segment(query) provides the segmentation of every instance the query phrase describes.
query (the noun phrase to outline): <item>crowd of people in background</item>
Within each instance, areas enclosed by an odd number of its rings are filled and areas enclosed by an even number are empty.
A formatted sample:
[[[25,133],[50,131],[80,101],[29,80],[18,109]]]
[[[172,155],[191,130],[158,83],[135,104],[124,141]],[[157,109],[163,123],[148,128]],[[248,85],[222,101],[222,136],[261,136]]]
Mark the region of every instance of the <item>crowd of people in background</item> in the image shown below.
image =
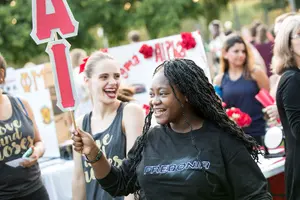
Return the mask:
[[[266,129],[275,126],[282,126],[286,139],[285,147],[286,151],[285,176],[286,194],[286,199],[300,199],[300,194],[299,189],[300,185],[299,162],[296,160],[300,153],[300,144],[298,140],[300,132],[300,96],[298,92],[300,84],[300,26],[300,17],[299,13],[291,12],[278,16],[275,20],[275,24],[269,28],[264,24],[258,21],[253,22],[248,29],[244,27],[242,32],[237,35],[226,34],[221,31],[221,23],[216,20],[211,23],[211,35],[212,39],[209,45],[213,60],[212,77],[216,86],[221,87],[218,89],[220,98],[225,102],[228,107],[237,107],[250,115],[253,121],[250,127],[244,129],[245,133],[253,136],[260,145],[263,145],[263,137],[266,133]],[[269,106],[265,108],[254,98],[258,91],[263,88],[266,89],[275,100],[275,104]]]

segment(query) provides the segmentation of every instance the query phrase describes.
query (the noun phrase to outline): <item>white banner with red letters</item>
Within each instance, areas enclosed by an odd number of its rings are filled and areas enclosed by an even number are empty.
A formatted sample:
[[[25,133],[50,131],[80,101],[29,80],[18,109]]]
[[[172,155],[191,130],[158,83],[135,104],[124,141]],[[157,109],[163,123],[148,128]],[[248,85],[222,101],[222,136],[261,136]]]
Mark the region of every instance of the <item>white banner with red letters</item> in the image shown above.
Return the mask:
[[[183,33],[180,35],[176,35],[153,40],[136,43],[107,49],[107,52],[113,56],[121,65],[121,71],[123,82],[129,85],[133,85],[137,89],[135,99],[141,104],[148,104],[149,94],[149,89],[153,73],[156,67],[164,61],[169,59],[180,58],[192,59],[196,64],[202,68],[210,81],[210,73],[201,37],[199,32],[193,32],[191,33]]]

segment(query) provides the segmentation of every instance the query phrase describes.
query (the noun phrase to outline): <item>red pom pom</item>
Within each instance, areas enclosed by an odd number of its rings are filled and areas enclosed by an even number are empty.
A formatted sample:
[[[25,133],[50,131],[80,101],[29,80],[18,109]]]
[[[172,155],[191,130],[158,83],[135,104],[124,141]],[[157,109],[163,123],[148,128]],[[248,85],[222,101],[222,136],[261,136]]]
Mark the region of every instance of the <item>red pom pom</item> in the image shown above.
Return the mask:
[[[153,56],[153,50],[152,46],[146,45],[148,44],[143,44],[139,51],[142,55],[143,54],[145,59],[150,58]]]
[[[248,114],[244,113],[243,112],[237,120],[237,124],[241,127],[246,127],[250,125],[252,121],[252,120]]]
[[[226,110],[226,113],[231,120],[235,121],[238,126],[243,128],[244,127],[250,126],[251,122],[252,124],[252,120],[251,118],[248,114],[243,112],[239,109],[234,107],[231,108]]]
[[[190,32],[184,32],[186,33],[181,33],[182,43],[181,41],[181,46],[186,49],[188,50],[195,47],[196,46],[196,42],[194,38]]]
[[[89,57],[87,57],[83,59],[83,63],[81,65],[80,63],[80,68],[79,73],[82,73],[85,69],[86,64]]]

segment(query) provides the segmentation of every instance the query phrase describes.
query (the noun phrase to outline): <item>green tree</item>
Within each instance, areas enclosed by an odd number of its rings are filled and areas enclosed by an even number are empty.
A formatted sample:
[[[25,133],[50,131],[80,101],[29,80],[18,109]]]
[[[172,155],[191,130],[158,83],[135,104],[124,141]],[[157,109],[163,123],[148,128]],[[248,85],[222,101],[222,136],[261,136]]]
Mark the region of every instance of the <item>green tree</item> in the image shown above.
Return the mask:
[[[72,44],[72,48],[78,47],[87,49],[87,50],[101,47],[101,45],[97,43],[97,38],[94,32],[91,33],[90,30],[97,26],[102,26],[107,34],[111,44],[117,45],[119,41],[123,39],[128,26],[132,23],[131,17],[133,13],[123,10],[124,4],[121,0],[116,1],[114,0],[109,1],[105,0],[98,1],[92,0],[73,0],[68,2],[75,18],[79,23],[78,36],[66,39]],[[20,1],[14,0],[15,4],[11,4],[12,0],[6,0],[0,2],[0,50],[10,64],[13,64],[17,67],[22,67],[25,63],[33,60],[37,56],[42,55],[46,55],[45,50],[47,44],[36,45],[30,36],[30,33],[32,28],[31,1]]]
[[[29,34],[30,34],[32,28],[31,21],[31,13],[29,7],[31,8],[30,1],[23,1],[22,4],[17,2],[15,6],[10,6],[10,2],[2,2],[2,6],[0,3],[0,51],[4,56],[7,59],[8,63],[13,63],[17,65],[21,65],[30,60],[35,56],[40,54],[44,52],[46,46],[44,45],[37,46],[31,38]]]
[[[128,28],[134,23],[133,17],[133,13],[134,9],[130,9],[126,10],[124,8],[125,2],[132,5],[136,2],[133,0],[126,1],[120,0],[83,0],[73,0],[69,2],[70,6],[76,20],[79,21],[80,26],[79,31],[79,35],[75,38],[70,39],[70,40],[74,46],[95,46],[93,36],[87,31],[90,29],[97,26],[101,26],[104,30],[108,38],[111,45],[118,45],[119,42],[124,39],[124,34]],[[88,37],[89,42],[85,41]],[[89,33],[89,36],[85,35]]]
[[[125,39],[127,31],[134,28],[140,29],[145,26],[151,38],[155,38],[178,33],[183,19],[192,18],[196,19],[200,16],[204,16],[207,20],[207,23],[213,19],[218,18],[220,9],[226,6],[229,0],[139,0],[67,0],[76,20],[79,22],[79,31],[77,37],[67,38],[73,49],[76,47],[88,50],[102,47],[101,40],[96,36],[96,29],[102,26],[111,46],[115,46]],[[32,61],[37,57],[43,55],[47,60],[47,55],[45,52],[46,44],[36,45],[30,36],[32,27],[31,2],[30,0],[23,1],[19,0],[2,0],[0,3],[0,50],[4,55],[9,63],[13,63],[16,67],[22,67],[25,62]]]
[[[228,0],[204,0],[200,1],[184,0],[175,0],[177,1],[167,0],[164,1],[160,0],[143,0],[136,8],[136,17],[138,22],[144,25],[147,29],[151,38],[155,38],[159,37],[178,33],[178,30],[180,30],[180,26],[183,19],[191,18],[196,19],[200,16],[203,16],[206,20],[207,24],[214,19],[219,18],[220,12],[222,8],[226,7]]]

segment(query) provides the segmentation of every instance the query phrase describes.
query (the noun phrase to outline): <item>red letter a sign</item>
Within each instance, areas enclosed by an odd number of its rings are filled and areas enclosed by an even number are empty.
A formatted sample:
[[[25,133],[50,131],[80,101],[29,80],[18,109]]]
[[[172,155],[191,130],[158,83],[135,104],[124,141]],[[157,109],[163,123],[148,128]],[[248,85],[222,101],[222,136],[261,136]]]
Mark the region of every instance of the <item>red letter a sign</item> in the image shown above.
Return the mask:
[[[32,0],[32,12],[33,28],[31,34],[30,34],[34,41],[38,44],[45,43],[54,40],[54,33],[57,32],[64,38],[72,37],[77,35],[78,29],[78,22],[74,18],[72,13],[66,1],[67,0]]]

